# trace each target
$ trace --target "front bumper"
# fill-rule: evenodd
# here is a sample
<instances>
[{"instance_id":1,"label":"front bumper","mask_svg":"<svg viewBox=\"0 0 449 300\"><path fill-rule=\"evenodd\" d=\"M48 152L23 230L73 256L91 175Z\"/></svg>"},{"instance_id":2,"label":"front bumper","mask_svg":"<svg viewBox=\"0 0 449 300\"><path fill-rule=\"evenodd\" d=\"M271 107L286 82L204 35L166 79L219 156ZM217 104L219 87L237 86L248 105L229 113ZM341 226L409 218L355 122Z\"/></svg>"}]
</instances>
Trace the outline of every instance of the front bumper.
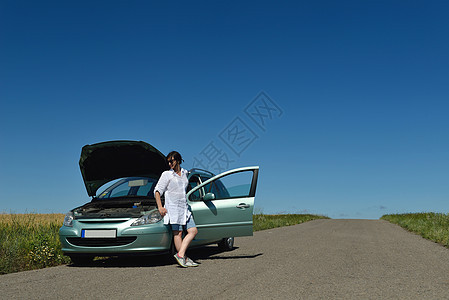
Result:
<instances>
[{"instance_id":1,"label":"front bumper","mask_svg":"<svg viewBox=\"0 0 449 300\"><path fill-rule=\"evenodd\" d=\"M137 226L130 226L136 219L132 218L130 219L94 219L74 220L72 227L62 226L59 231L59 235L63 253L67 255L76 254L106 255L133 254L148 254L169 251L172 241L172 234L168 225L164 225L162 220L157 223ZM108 229L112 229L116 230L116 237L112 238L89 238L81 236L82 230L90 230L101 230Z\"/></svg>"}]
</instances>

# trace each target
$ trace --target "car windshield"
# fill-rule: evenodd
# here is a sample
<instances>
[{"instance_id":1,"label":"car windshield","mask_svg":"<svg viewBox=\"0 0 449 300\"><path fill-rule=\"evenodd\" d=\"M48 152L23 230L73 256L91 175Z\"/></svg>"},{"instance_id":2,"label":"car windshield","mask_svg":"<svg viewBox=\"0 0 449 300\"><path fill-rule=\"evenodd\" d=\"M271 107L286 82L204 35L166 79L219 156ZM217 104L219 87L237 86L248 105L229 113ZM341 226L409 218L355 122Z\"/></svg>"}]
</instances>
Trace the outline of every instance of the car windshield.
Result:
<instances>
[{"instance_id":1,"label":"car windshield","mask_svg":"<svg viewBox=\"0 0 449 300\"><path fill-rule=\"evenodd\" d=\"M157 180L153 178L145 177L128 177L120 179L107 188L99 194L98 199L106 199L122 197L128 197L141 196L145 197L154 198L154 188L157 182Z\"/></svg>"}]
</instances>

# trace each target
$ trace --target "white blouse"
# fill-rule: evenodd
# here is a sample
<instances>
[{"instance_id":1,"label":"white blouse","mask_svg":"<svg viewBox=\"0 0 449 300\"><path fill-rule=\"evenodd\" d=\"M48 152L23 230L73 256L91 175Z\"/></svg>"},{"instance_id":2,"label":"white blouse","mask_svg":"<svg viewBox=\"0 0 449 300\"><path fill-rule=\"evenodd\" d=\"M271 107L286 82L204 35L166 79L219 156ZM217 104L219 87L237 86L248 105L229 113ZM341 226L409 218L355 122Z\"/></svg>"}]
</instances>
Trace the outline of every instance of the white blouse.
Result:
<instances>
[{"instance_id":1,"label":"white blouse","mask_svg":"<svg viewBox=\"0 0 449 300\"><path fill-rule=\"evenodd\" d=\"M168 171L164 171L156 185L154 192L159 191L161 196L165 194L165 201L164 206L167 210L167 213L164 217L164 224L176 224L185 225L191 214L188 208L186 196L186 189L188 185L187 170L181 168L181 177L172 169Z\"/></svg>"}]
</instances>

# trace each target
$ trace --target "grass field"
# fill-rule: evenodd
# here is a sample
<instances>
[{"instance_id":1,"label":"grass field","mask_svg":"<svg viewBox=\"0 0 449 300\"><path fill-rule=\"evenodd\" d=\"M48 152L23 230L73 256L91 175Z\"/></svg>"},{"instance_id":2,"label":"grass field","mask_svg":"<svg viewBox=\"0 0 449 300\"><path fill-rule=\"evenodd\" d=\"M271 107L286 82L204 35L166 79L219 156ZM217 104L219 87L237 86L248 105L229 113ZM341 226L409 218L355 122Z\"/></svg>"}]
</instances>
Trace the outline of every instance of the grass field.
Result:
<instances>
[{"instance_id":1,"label":"grass field","mask_svg":"<svg viewBox=\"0 0 449 300\"><path fill-rule=\"evenodd\" d=\"M398 225L410 231L418 234L422 236L427 239L431 240L444 246L449 248L449 214L437 213L411 213L407 214L397 214L385 215L380 218L386 220L390 222Z\"/></svg>"},{"instance_id":2,"label":"grass field","mask_svg":"<svg viewBox=\"0 0 449 300\"><path fill-rule=\"evenodd\" d=\"M62 255L61 248L58 235L58 231L62 224L64 218L64 214L0 214L0 274L4 274L14 272L26 270L35 269L67 263L70 259Z\"/></svg>"},{"instance_id":3,"label":"grass field","mask_svg":"<svg viewBox=\"0 0 449 300\"><path fill-rule=\"evenodd\" d=\"M59 240L58 231L62 224L64 218L64 214L0 214L0 274L4 274L27 270L43 268L63 264L70 263L70 259L62 254ZM309 215L268 215L258 214L253 216L254 224L254 231L297 224L316 219L325 217Z\"/></svg>"},{"instance_id":4,"label":"grass field","mask_svg":"<svg viewBox=\"0 0 449 300\"><path fill-rule=\"evenodd\" d=\"M279 227L294 225L317 219L329 219L328 217L315 215L305 214L282 214L276 215L255 214L253 217L253 230L256 231Z\"/></svg>"}]
</instances>

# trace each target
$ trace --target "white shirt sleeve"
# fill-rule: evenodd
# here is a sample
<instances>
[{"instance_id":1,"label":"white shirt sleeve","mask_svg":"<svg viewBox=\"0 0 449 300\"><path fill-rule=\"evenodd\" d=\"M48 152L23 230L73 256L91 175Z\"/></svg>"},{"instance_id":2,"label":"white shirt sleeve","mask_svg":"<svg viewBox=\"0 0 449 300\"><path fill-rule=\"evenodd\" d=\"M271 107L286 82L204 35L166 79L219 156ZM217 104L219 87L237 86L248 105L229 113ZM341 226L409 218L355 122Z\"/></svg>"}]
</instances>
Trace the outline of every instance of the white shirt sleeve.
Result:
<instances>
[{"instance_id":1,"label":"white shirt sleeve","mask_svg":"<svg viewBox=\"0 0 449 300\"><path fill-rule=\"evenodd\" d=\"M158 190L161 196L166 192L169 182L169 176L169 172L164 171L161 176L155 187L154 191L154 195Z\"/></svg>"}]
</instances>

